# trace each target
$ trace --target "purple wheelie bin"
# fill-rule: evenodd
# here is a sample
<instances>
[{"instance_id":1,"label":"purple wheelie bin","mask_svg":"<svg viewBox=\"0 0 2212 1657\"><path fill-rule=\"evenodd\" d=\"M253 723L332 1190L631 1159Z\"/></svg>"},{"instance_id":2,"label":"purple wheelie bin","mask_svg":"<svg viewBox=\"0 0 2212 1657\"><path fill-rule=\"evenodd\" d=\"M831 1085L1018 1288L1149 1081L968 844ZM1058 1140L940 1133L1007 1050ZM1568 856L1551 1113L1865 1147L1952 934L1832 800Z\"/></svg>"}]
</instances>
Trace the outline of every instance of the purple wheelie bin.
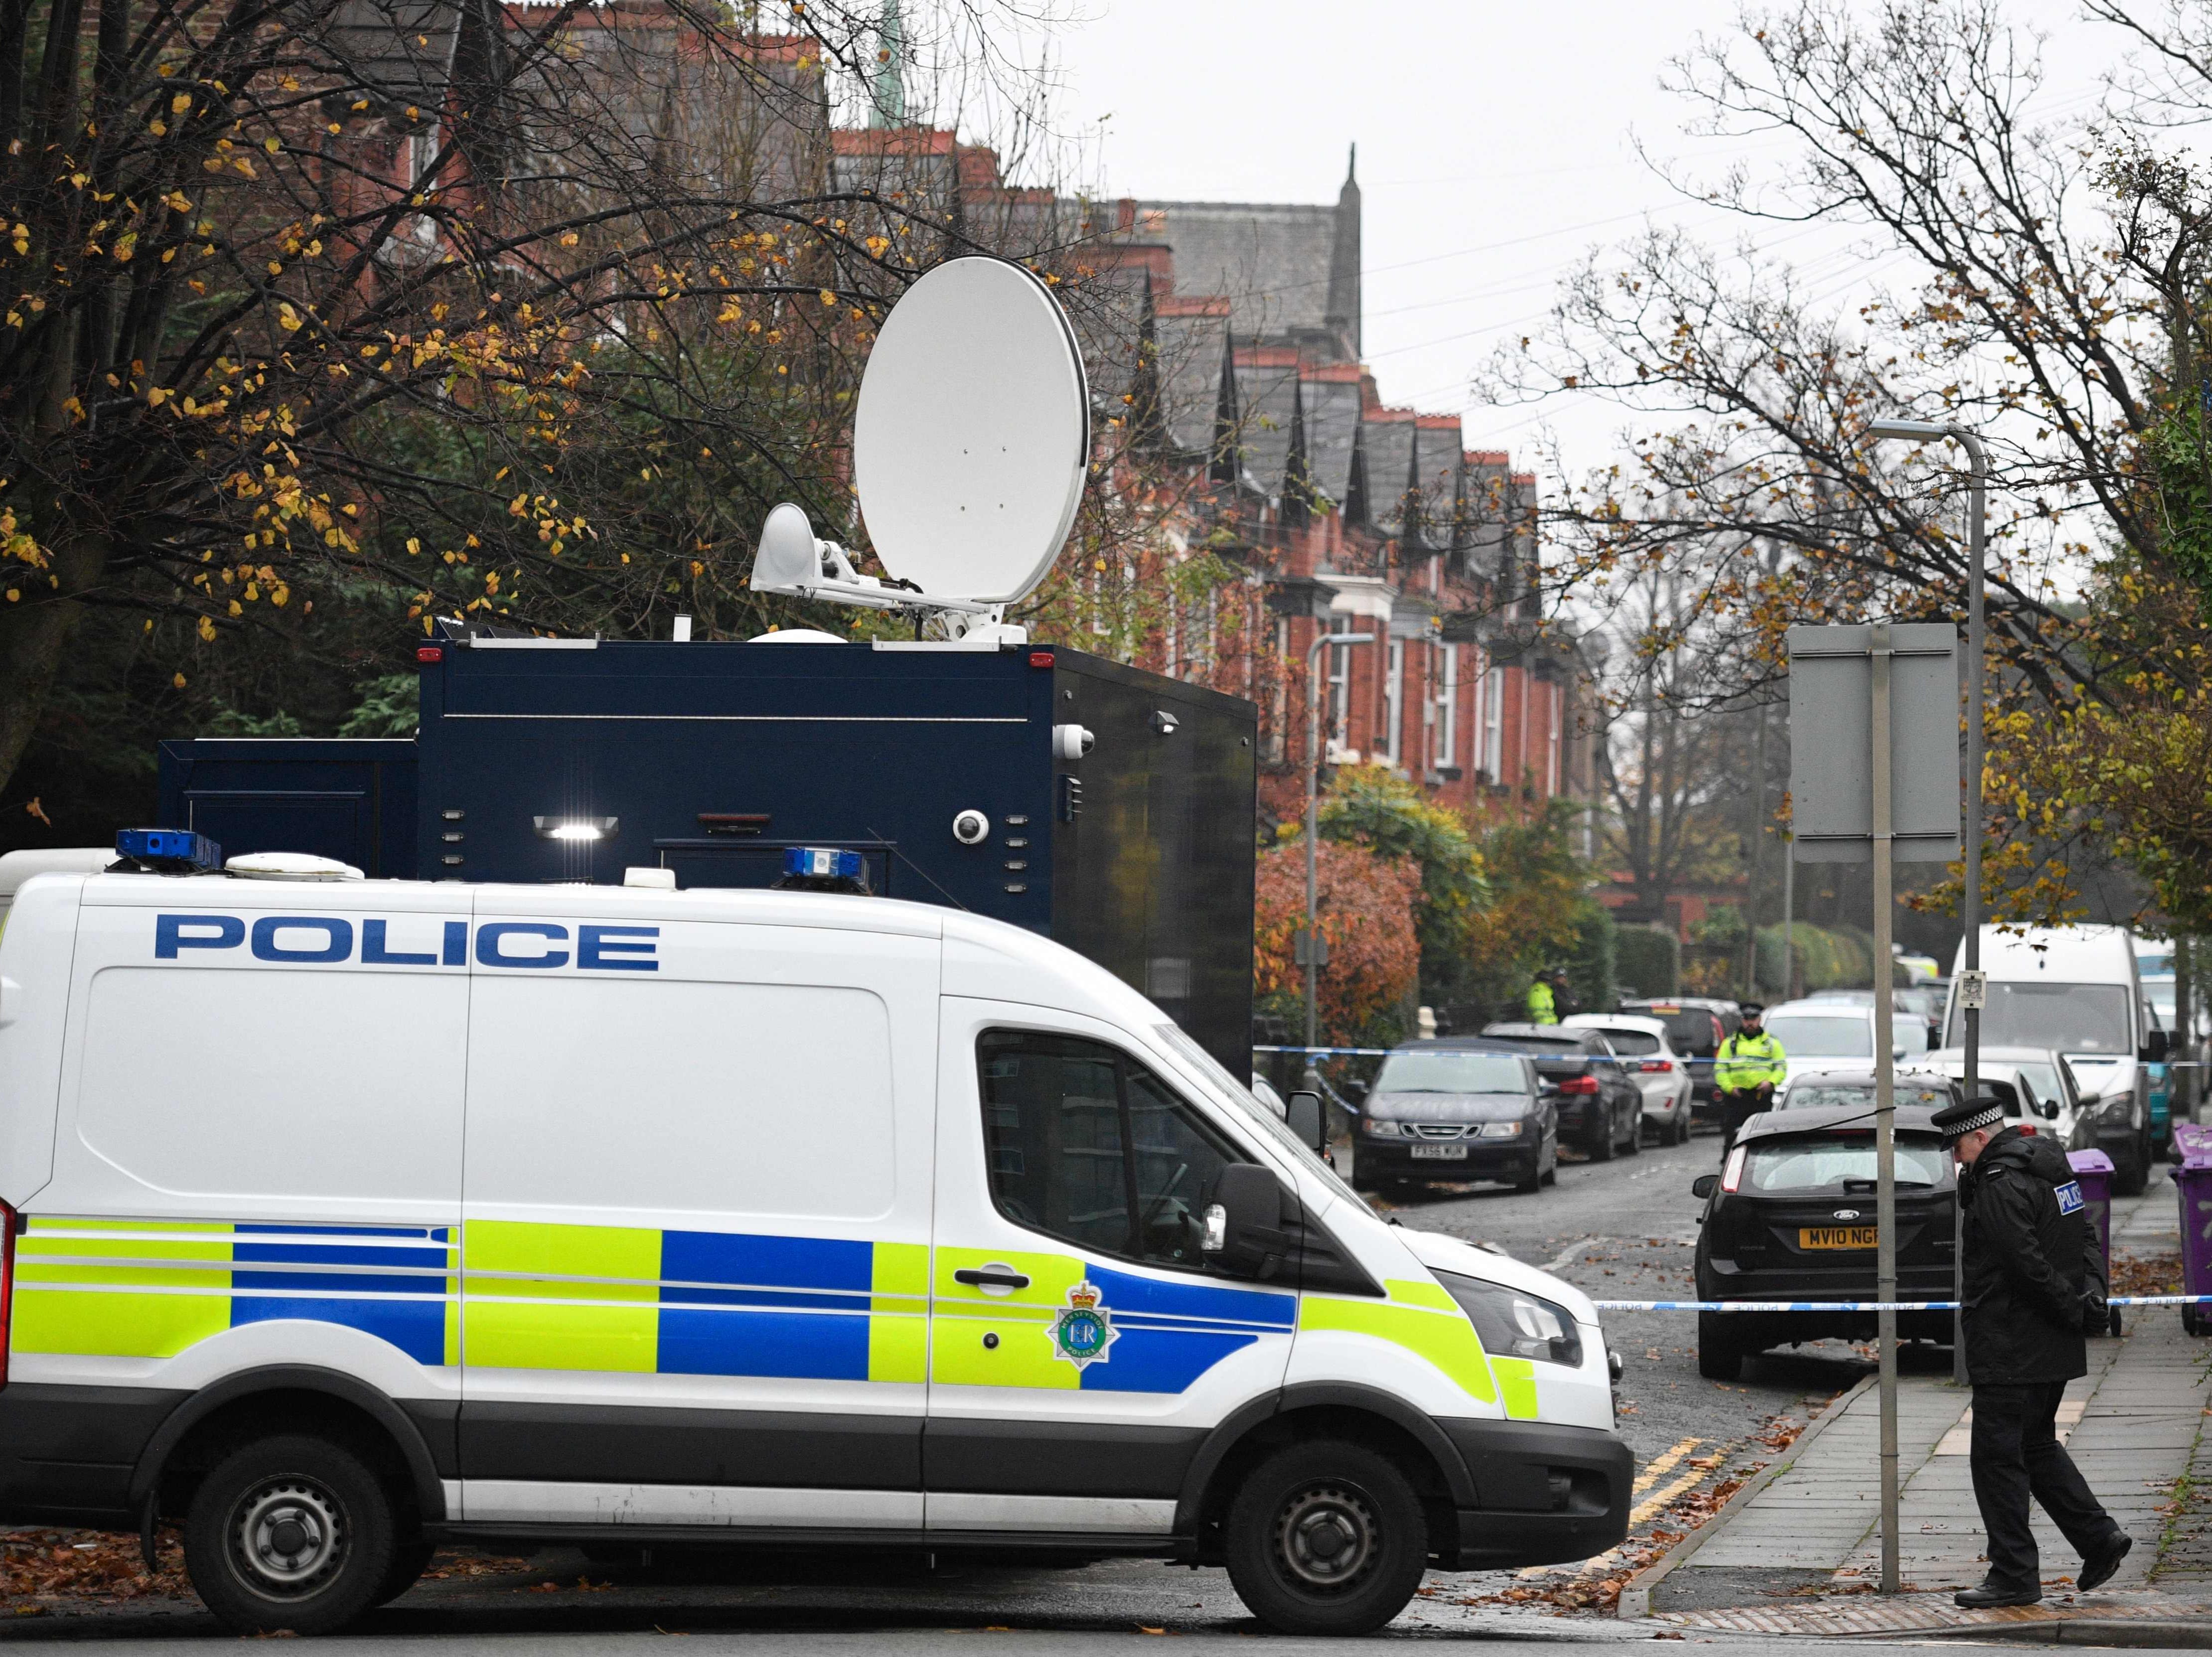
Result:
<instances>
[{"instance_id":1,"label":"purple wheelie bin","mask_svg":"<svg viewBox=\"0 0 2212 1657\"><path fill-rule=\"evenodd\" d=\"M2180 1161L2173 1179L2179 1193L2184 1294L2212 1297L2212 1126L2178 1122L2173 1128L2174 1149ZM2212 1305L2200 1302L2182 1306L2183 1328L2192 1335L2212 1334Z\"/></svg>"},{"instance_id":2,"label":"purple wheelie bin","mask_svg":"<svg viewBox=\"0 0 2212 1657\"><path fill-rule=\"evenodd\" d=\"M2069 1152L2068 1159L2081 1188L2087 1210L2097 1233L2109 1284L2111 1263L2111 1187L2115 1165L2103 1150L2093 1149ZM2122 1333L2122 1318L2119 1308L2109 1308L2109 1332L2115 1337Z\"/></svg>"}]
</instances>

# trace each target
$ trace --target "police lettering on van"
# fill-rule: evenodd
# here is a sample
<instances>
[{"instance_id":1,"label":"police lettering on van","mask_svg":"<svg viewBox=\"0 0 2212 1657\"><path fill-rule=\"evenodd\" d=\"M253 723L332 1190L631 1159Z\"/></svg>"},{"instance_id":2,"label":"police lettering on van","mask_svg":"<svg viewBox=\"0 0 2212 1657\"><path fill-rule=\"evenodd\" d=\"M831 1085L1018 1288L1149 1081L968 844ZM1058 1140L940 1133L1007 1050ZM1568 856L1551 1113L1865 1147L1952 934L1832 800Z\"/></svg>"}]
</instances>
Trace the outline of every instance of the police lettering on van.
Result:
<instances>
[{"instance_id":1,"label":"police lettering on van","mask_svg":"<svg viewBox=\"0 0 2212 1657\"><path fill-rule=\"evenodd\" d=\"M23 883L0 946L0 1524L180 1528L195 1588L228 1628L331 1630L405 1589L437 1545L1042 1550L1219 1563L1256 1616L1291 1632L1358 1633L1396 1616L1425 1573L1584 1559L1620 1541L1632 1503L1595 1307L1573 1285L1459 1240L1387 1224L1159 1009L1097 965L1030 931L939 907L803 891L273 881L69 871Z\"/></svg>"},{"instance_id":2,"label":"police lettering on van","mask_svg":"<svg viewBox=\"0 0 2212 1657\"><path fill-rule=\"evenodd\" d=\"M356 921L348 916L260 916L252 920L222 913L161 913L156 919L155 958L177 960L186 951L249 949L252 959L287 964L333 964L356 959ZM416 950L395 948L390 935L391 918L368 917L359 920L359 962L363 965L465 966L469 960L469 922L455 920L426 924L413 917L398 923L422 935L400 939L431 946ZM483 967L536 969L560 968L571 965L570 928L562 924L508 921L481 924L476 927L474 960ZM573 964L580 968L654 971L659 927L580 925L574 928Z\"/></svg>"}]
</instances>

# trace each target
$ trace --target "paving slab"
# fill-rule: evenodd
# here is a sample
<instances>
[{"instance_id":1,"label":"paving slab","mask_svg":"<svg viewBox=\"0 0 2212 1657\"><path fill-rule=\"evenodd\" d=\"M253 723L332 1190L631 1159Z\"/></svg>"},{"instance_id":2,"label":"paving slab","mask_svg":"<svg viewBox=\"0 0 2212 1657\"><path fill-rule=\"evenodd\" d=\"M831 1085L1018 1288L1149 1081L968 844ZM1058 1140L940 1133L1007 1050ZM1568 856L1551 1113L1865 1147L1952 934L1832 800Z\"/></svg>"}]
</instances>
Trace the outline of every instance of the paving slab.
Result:
<instances>
[{"instance_id":1,"label":"paving slab","mask_svg":"<svg viewBox=\"0 0 2212 1657\"><path fill-rule=\"evenodd\" d=\"M1970 1626L1922 1610L1898 1624L1892 1611L1858 1611L1858 1599L1808 1605L1809 1576L1827 1569L1832 1590L1856 1596L1879 1578L1879 1393L1871 1385L1848 1395L1782 1467L1677 1551L1686 1557L1679 1570L1664 1560L1644 1574L1653 1585L1624 1595L1624 1605L1698 1618L1695 1627L1743 1632L1844 1633L1918 1626L1933 1630ZM2207 1606L2165 1597L2212 1591L2212 1447L2204 1430L2212 1397L2212 1343L2184 1335L2177 1312L2147 1308L2129 1318L2124 1336L2090 1342L2089 1373L2068 1387L2064 1410L2069 1452L2101 1502L2138 1544L2112 1584L2084 1603L2160 1590L2122 1619L2207 1615ZM1950 1605L1949 1592L1980 1581L1988 1569L1961 1425L1972 1394L1942 1375L1907 1374L1899 1379L1899 1561L1907 1594L1887 1605ZM2161 1176L2147 1196L2115 1204L2115 1250L2152 1256L2179 1248L2179 1218L2172 1186ZM2077 1558L2038 1508L2033 1511L2048 1599L2070 1590ZM1721 1603L1731 1582L1790 1597L1791 1605L1751 1606L1737 1624Z\"/></svg>"}]
</instances>

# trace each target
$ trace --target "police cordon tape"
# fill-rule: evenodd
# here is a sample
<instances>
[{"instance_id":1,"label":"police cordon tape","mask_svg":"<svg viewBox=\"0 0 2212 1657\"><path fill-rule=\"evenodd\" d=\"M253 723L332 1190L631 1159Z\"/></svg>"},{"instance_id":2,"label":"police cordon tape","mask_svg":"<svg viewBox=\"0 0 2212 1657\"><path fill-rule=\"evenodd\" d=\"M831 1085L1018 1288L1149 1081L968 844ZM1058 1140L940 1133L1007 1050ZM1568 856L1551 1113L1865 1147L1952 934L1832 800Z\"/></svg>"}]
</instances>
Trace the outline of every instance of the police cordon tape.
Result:
<instances>
[{"instance_id":1,"label":"police cordon tape","mask_svg":"<svg viewBox=\"0 0 2212 1657\"><path fill-rule=\"evenodd\" d=\"M1899 1312L1955 1311L1960 1303L1954 1301L1893 1302L1844 1301L1771 1302L1732 1301L1725 1302L1676 1301L1595 1300L1592 1303L1600 1311L1688 1311L1724 1313L1879 1312L1885 1310ZM2111 1307L2212 1305L2212 1296L2163 1295L2110 1297L2104 1303Z\"/></svg>"}]
</instances>

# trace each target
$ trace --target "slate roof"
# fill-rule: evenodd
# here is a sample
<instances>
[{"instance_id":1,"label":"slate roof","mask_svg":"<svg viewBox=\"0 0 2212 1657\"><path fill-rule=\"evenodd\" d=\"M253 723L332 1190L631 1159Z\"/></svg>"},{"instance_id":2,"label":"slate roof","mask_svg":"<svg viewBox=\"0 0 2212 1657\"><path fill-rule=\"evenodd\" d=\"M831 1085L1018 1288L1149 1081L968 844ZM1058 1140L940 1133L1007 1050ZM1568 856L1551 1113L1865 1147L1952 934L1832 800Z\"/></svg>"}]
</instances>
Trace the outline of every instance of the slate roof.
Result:
<instances>
[{"instance_id":1,"label":"slate roof","mask_svg":"<svg viewBox=\"0 0 2212 1657\"><path fill-rule=\"evenodd\" d=\"M1414 411L1393 409L1370 410L1363 422L1370 519L1374 527L1393 536L1401 532L1401 504L1407 488L1409 465L1415 453L1418 434Z\"/></svg>"},{"instance_id":2,"label":"slate roof","mask_svg":"<svg viewBox=\"0 0 2212 1657\"><path fill-rule=\"evenodd\" d=\"M1332 501L1342 506L1349 493L1353 446L1360 424L1362 390L1356 379L1310 379L1304 383L1305 414L1315 487Z\"/></svg>"},{"instance_id":3,"label":"slate roof","mask_svg":"<svg viewBox=\"0 0 2212 1657\"><path fill-rule=\"evenodd\" d=\"M1240 361L1237 372L1242 421L1239 439L1243 470L1250 488L1271 498L1281 495L1288 457L1298 369L1294 361ZM1288 356L1288 352L1248 353L1244 356Z\"/></svg>"},{"instance_id":4,"label":"slate roof","mask_svg":"<svg viewBox=\"0 0 2212 1657\"><path fill-rule=\"evenodd\" d=\"M1224 331L1231 319L1218 307L1207 307L1193 313L1170 301L1158 301L1157 326L1162 425L1172 446L1189 452L1206 452L1212 446Z\"/></svg>"},{"instance_id":5,"label":"slate roof","mask_svg":"<svg viewBox=\"0 0 2212 1657\"><path fill-rule=\"evenodd\" d=\"M1336 219L1333 205L1162 202L1139 203L1137 227L1144 240L1163 241L1174 250L1176 293L1184 295L1221 294L1232 300L1243 337L1270 337L1300 329L1321 330L1325 321Z\"/></svg>"}]
</instances>

